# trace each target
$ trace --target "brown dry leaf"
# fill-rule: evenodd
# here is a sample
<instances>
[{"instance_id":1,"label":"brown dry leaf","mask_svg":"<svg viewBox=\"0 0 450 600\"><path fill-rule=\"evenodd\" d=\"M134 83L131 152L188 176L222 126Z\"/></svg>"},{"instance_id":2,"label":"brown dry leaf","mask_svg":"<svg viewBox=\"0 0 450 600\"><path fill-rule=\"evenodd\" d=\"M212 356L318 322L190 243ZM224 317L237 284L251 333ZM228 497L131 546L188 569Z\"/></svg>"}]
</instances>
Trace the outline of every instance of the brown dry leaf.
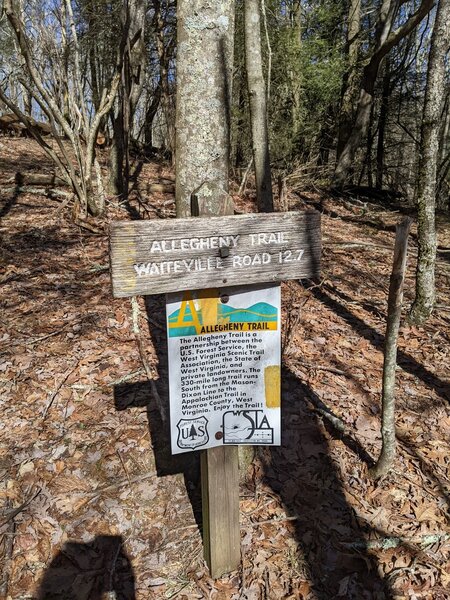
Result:
<instances>
[{"instance_id":1,"label":"brown dry leaf","mask_svg":"<svg viewBox=\"0 0 450 600\"><path fill-rule=\"evenodd\" d=\"M446 521L444 517L435 513L436 508L429 502L422 500L420 503L413 507L414 513L416 518L418 522L427 522L431 521L444 522Z\"/></svg>"},{"instance_id":2,"label":"brown dry leaf","mask_svg":"<svg viewBox=\"0 0 450 600\"><path fill-rule=\"evenodd\" d=\"M331 243L323 253L323 282L309 290L295 281L283 283L283 332L288 321L292 324L291 355L283 364L283 446L258 452L249 483L240 487L243 511L255 513L245 516L242 541L244 589L236 575L214 582L205 574L200 533L194 522L192 503L199 510L198 474L174 465L144 376L128 380L119 392L131 401L124 410L116 410L117 389L107 384L142 368L130 324L129 300L112 298L107 272L94 269L109 263L108 239L76 228L60 205L38 194L21 194L2 218L2 259L9 274L2 281L2 318L0 371L2 404L0 462L0 498L18 507L29 494L29 485L38 483L44 490L16 519L17 535L24 536L14 552L9 594L16 599L39 588L39 580L53 560L63 560L71 539L90 557L95 545L115 535L123 541L123 555L116 560L117 580L123 583L132 564L137 600L165 600L169 591L187 600L206 597L234 600L337 598L339 591L359 600L382 598L381 585L389 572L392 594L408 599L443 600L442 586L449 585L450 544L435 544L417 557L417 548L340 553L341 544L399 535L409 538L447 530L443 519L449 463L450 408L444 397L448 366L449 321L437 310L424 327L403 326L400 338L396 413L400 432L411 445L410 452L399 452L393 472L376 486L367 475L365 451L375 458L379 449L382 347L392 254L363 246L344 251L334 244L371 242L393 249L394 233L379 228L394 224L399 216L368 202L366 214L346 200L309 190L304 198L290 192L290 209L297 210L321 203L323 238ZM175 214L173 198L145 193L145 183L170 175L169 166L146 161L135 183L140 202L131 194L128 203L146 219ZM1 151L6 158L0 170L0 181L14 176L15 165L51 172L51 165L33 140L8 139ZM159 392L166 395L167 369L162 331L146 324L143 300L141 326L150 363L159 363ZM307 397L319 398L350 430L346 440L306 404ZM36 427L36 419L74 360L78 367L59 391L44 427ZM144 300L151 319L164 324L164 298L149 296ZM244 214L256 211L253 194L234 195L237 209ZM438 304L445 305L450 294L449 282L437 269ZM405 289L405 309L414 287L414 261L409 259ZM126 209L110 201L107 220L129 219ZM254 522L288 516L295 519L258 526ZM93 496L89 491L111 485L107 495ZM30 345L29 339L52 333L56 335ZM443 223L438 234L449 237L450 225ZM140 473L162 474L139 482ZM197 573L205 590L196 585L190 573ZM373 227L367 221L377 219L381 226ZM132 597L119 589L117 597ZM108 156L98 153L102 165ZM299 358L315 368L301 366ZM144 401L133 407L134 398Z\"/></svg>"},{"instance_id":3,"label":"brown dry leaf","mask_svg":"<svg viewBox=\"0 0 450 600\"><path fill-rule=\"evenodd\" d=\"M73 474L64 474L66 475L61 475L55 480L55 484L57 487L59 493L64 493L78 491L92 491L93 486L91 482L86 478L82 478Z\"/></svg>"},{"instance_id":4,"label":"brown dry leaf","mask_svg":"<svg viewBox=\"0 0 450 600\"><path fill-rule=\"evenodd\" d=\"M81 497L78 495L70 495L68 496L57 496L54 501L57 508L64 514L75 512L85 505L90 499L86 497Z\"/></svg>"}]
</instances>

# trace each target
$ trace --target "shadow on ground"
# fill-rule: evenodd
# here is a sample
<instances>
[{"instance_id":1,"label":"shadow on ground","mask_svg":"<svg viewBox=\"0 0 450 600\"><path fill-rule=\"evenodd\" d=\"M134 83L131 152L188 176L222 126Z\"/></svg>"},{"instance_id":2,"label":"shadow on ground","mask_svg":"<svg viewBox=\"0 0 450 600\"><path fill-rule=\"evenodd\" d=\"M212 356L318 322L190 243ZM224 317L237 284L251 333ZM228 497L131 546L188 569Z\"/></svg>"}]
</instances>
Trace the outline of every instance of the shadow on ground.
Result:
<instances>
[{"instance_id":1,"label":"shadow on ground","mask_svg":"<svg viewBox=\"0 0 450 600\"><path fill-rule=\"evenodd\" d=\"M165 326L165 295L145 296L145 301L147 318L156 325L149 325L149 333L158 356L158 369L159 379L155 382L158 396L155 395L149 382L116 385L114 389L114 399L116 410L123 410L134 407L146 407L149 428L155 459L156 473L160 477L182 473L197 524L201 527L201 501L199 452L171 455L169 413L167 337ZM159 401L166 409L167 419L163 421L159 407Z\"/></svg>"},{"instance_id":2,"label":"shadow on ground","mask_svg":"<svg viewBox=\"0 0 450 600\"><path fill-rule=\"evenodd\" d=\"M283 368L282 425L282 446L260 449L260 455L264 465L266 483L279 495L289 516L295 517L295 536L298 543L298 564L309 577L317 600L328 600L339 597L357 600L387 600L392 597L388 585L378 574L376 558L364 550L364 543L371 529L361 527L351 506L347 503L336 463L331 458L327 441L317 417L308 405L307 398L314 393L287 370ZM354 448L356 452L366 457L363 449ZM356 549L350 550L347 544L353 544ZM355 462L362 460L355 454Z\"/></svg>"},{"instance_id":3,"label":"shadow on ground","mask_svg":"<svg viewBox=\"0 0 450 600\"><path fill-rule=\"evenodd\" d=\"M361 336L367 340L377 349L382 350L384 347L384 336L380 334L372 327L349 310L340 302L332 297L331 293L336 296L346 299L345 294L326 284L321 287L323 288L312 287L310 291L316 299L343 319ZM450 389L449 385L419 363L410 355L398 349L398 365L405 371L414 376L419 378L423 383L435 391L446 402L450 402Z\"/></svg>"},{"instance_id":4,"label":"shadow on ground","mask_svg":"<svg viewBox=\"0 0 450 600\"><path fill-rule=\"evenodd\" d=\"M281 499L288 514L295 517L295 536L298 543L298 563L303 565L303 570L318 600L328 600L339 597L357 600L388 600L392 597L387 584L378 574L376 559L364 550L364 541L371 530L361 528L350 505L346 501L337 467L330 456L327 442L316 416L309 407L307 398L315 393L284 369L283 376L282 447L261 449L260 455L263 463L265 480ZM169 423L163 423L150 384L146 383L116 385L114 394L116 409L122 410L135 406L146 406L158 476L182 472L199 528L201 521L201 493L199 481L198 452L173 456L170 452ZM163 403L168 407L168 391L167 342L165 324L165 298L161 296L147 296L146 301L147 318L151 321L150 332L159 360L158 394ZM354 448L356 460L369 459L362 448ZM353 551L346 546L349 541L359 548ZM241 590L241 598L246 599L245 590Z\"/></svg>"},{"instance_id":5,"label":"shadow on ground","mask_svg":"<svg viewBox=\"0 0 450 600\"><path fill-rule=\"evenodd\" d=\"M92 543L66 542L46 571L40 586L37 598L41 600L103 600L108 592L117 600L135 600L135 578L130 561L123 549L123 539L119 536L97 536Z\"/></svg>"}]
</instances>

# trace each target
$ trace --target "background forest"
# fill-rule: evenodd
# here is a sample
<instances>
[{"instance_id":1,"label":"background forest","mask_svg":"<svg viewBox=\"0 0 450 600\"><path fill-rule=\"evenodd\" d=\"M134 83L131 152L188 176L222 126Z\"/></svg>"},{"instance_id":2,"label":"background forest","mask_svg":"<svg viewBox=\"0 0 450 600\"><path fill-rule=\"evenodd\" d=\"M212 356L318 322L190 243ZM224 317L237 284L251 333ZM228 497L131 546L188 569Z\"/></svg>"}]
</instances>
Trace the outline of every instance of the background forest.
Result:
<instances>
[{"instance_id":1,"label":"background forest","mask_svg":"<svg viewBox=\"0 0 450 600\"><path fill-rule=\"evenodd\" d=\"M432 0L382 1L351 0L282 1L265 0L261 5L263 58L267 93L271 162L276 179L279 175L291 186L345 184L388 190L413 200L417 186L418 162L428 62L436 8ZM99 134L111 143L109 191L124 193L129 151L174 153L176 45L176 3L169 0L114 2L91 0L52 2L5 0L1 24L1 94L4 112L21 111L26 116L50 123L54 132L74 142L79 154L85 153L73 137L94 142ZM232 162L236 175L246 168L252 155L244 45L244 3L236 2L235 63L233 77L232 133ZM437 168L437 204L440 209L448 208L448 194L450 110L447 70L439 119L439 152ZM77 156L79 175L85 183L91 157Z\"/></svg>"},{"instance_id":2,"label":"background forest","mask_svg":"<svg viewBox=\"0 0 450 600\"><path fill-rule=\"evenodd\" d=\"M198 456L183 456L178 462L169 454L164 407L168 404L165 297L112 298L107 228L111 221L180 217L179 172L174 176L182 159L198 157L199 145L180 144L176 77L181 72L180 27L182 9L184 27L196 33L218 27L201 14L200 5L218 13L216 2L202 0L2 0L0 14L0 599L444 600L450 597L450 438L448 363L449 365L450 0L222 0L223 10L236 13L224 56L233 55L230 122L217 127L217 138L230 136L229 198L232 212L311 210L321 211L323 254L320 281L282 282L282 446L260 449L241 460L240 498L241 569L221 579L213 579L204 565ZM395 344L391 383L396 384L392 439L396 454L387 472L375 478L372 470L382 447L381 422L389 283L395 230L401 214L414 216L405 271L403 317ZM215 137L204 154L215 159ZM403 308L397 302L397 329ZM204 91L211 74L205 68Z\"/></svg>"}]
</instances>

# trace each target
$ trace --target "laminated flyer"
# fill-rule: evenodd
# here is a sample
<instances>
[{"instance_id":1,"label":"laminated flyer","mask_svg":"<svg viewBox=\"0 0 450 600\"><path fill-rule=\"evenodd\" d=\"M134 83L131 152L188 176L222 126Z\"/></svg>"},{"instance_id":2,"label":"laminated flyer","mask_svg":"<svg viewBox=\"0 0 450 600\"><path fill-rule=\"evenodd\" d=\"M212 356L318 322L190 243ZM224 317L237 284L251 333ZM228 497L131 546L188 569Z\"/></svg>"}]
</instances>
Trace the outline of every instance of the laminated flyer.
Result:
<instances>
[{"instance_id":1,"label":"laminated flyer","mask_svg":"<svg viewBox=\"0 0 450 600\"><path fill-rule=\"evenodd\" d=\"M280 286L265 284L173 293L168 295L166 305L168 341L171 442L173 454L231 444L280 445L280 411L281 315Z\"/></svg>"}]
</instances>

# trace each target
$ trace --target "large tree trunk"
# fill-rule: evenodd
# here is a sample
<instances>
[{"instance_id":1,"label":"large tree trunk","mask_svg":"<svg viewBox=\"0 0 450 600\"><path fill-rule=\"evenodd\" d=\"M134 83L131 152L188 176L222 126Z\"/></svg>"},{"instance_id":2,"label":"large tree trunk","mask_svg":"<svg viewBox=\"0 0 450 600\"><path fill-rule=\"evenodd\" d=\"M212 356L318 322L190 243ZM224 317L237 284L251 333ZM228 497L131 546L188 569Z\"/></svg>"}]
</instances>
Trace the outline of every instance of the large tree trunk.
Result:
<instances>
[{"instance_id":1,"label":"large tree trunk","mask_svg":"<svg viewBox=\"0 0 450 600\"><path fill-rule=\"evenodd\" d=\"M450 0L439 0L430 48L421 134L417 197L418 209L418 238L419 248L416 277L416 295L411 312L411 319L417 323L422 323L429 317L434 307L435 299L435 276L436 242L435 219L437 161L439 153L439 139L441 116L445 98L445 59L450 46Z\"/></svg>"},{"instance_id":2,"label":"large tree trunk","mask_svg":"<svg viewBox=\"0 0 450 600\"><path fill-rule=\"evenodd\" d=\"M358 95L358 71L357 66L359 55L360 43L360 38L361 0L350 0L347 29L347 69L344 76L339 124L337 147L337 158L339 158L347 142L351 132L355 107Z\"/></svg>"},{"instance_id":3,"label":"large tree trunk","mask_svg":"<svg viewBox=\"0 0 450 600\"><path fill-rule=\"evenodd\" d=\"M177 96L176 129L176 208L178 217L191 216L191 194L203 184L212 184L227 192L228 186L230 119L234 21L234 1L212 3L205 0L180 0L178 4Z\"/></svg>"},{"instance_id":4,"label":"large tree trunk","mask_svg":"<svg viewBox=\"0 0 450 600\"><path fill-rule=\"evenodd\" d=\"M178 0L176 139L176 203L177 217L191 216L191 201L192 205L192 216L207 216L233 212L233 206L227 193L229 177L231 83L233 56L234 12L234 0L215 2L207 0ZM237 447L220 446L203 452L201 456L202 470L202 501L204 553L212 577L216 578L238 567L240 559L239 534L239 501L237 463ZM222 505L214 502L218 489L226 500Z\"/></svg>"},{"instance_id":5,"label":"large tree trunk","mask_svg":"<svg viewBox=\"0 0 450 600\"><path fill-rule=\"evenodd\" d=\"M387 57L385 62L384 69L385 69L383 79L381 104L378 122L378 136L377 143L376 166L376 188L381 190L383 186L384 153L385 145L385 135L388 115L390 88L390 64L389 57Z\"/></svg>"},{"instance_id":6,"label":"large tree trunk","mask_svg":"<svg viewBox=\"0 0 450 600\"><path fill-rule=\"evenodd\" d=\"M367 133L377 76L381 62L391 49L395 46L417 26L433 7L436 0L423 0L414 14L409 17L407 21L396 30L392 30L401 0L383 0L380 12L376 36L376 43L374 51L362 74L361 87L357 109L353 127L347 141L337 162L333 182L336 187L342 187L346 182L353 167L357 151L363 138Z\"/></svg>"},{"instance_id":7,"label":"large tree trunk","mask_svg":"<svg viewBox=\"0 0 450 600\"><path fill-rule=\"evenodd\" d=\"M260 212L273 212L273 203L267 119L267 101L262 62L259 0L245 0L245 42L246 66L250 105L253 155L254 160L258 208Z\"/></svg>"}]
</instances>

